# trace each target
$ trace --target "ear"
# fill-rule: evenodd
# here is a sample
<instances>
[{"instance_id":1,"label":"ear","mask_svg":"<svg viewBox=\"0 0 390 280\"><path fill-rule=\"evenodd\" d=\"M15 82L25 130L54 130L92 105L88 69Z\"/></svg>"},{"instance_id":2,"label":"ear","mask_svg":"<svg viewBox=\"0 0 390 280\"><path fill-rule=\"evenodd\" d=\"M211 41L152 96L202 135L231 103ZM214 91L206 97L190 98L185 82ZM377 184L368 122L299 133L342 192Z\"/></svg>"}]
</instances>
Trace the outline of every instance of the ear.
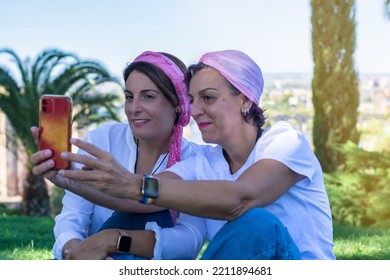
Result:
<instances>
[{"instance_id":1,"label":"ear","mask_svg":"<svg viewBox=\"0 0 390 280\"><path fill-rule=\"evenodd\" d=\"M251 107L253 102L246 96L245 95L241 93L240 98L241 96L241 111L249 111L249 110Z\"/></svg>"}]
</instances>

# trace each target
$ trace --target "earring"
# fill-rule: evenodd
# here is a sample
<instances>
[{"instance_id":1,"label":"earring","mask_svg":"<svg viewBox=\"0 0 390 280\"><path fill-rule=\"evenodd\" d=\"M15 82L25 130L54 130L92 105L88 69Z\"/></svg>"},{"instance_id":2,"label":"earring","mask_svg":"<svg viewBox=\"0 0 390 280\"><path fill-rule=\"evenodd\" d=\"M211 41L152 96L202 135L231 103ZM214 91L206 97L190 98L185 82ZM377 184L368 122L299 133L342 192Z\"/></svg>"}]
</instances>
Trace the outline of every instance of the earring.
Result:
<instances>
[{"instance_id":1,"label":"earring","mask_svg":"<svg viewBox=\"0 0 390 280\"><path fill-rule=\"evenodd\" d=\"M241 109L242 114L243 116L247 116L249 113L250 108L248 107L249 108L245 108Z\"/></svg>"}]
</instances>

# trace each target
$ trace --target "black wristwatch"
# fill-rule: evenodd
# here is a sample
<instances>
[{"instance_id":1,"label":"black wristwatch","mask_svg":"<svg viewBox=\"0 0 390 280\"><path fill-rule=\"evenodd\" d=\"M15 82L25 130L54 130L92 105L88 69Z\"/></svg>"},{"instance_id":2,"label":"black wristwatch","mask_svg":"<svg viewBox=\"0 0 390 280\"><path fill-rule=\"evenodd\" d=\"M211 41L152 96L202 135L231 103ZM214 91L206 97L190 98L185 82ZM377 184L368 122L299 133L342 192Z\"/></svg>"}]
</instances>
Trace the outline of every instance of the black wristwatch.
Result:
<instances>
[{"instance_id":1,"label":"black wristwatch","mask_svg":"<svg viewBox=\"0 0 390 280\"><path fill-rule=\"evenodd\" d=\"M117 243L117 252L120 253L124 253L129 254L130 252L132 240L132 238L124 232L118 229L119 235Z\"/></svg>"},{"instance_id":2,"label":"black wristwatch","mask_svg":"<svg viewBox=\"0 0 390 280\"><path fill-rule=\"evenodd\" d=\"M160 183L158 179L150 175L146 174L144 174L141 187L141 193L144 197L149 198L155 199L159 196L160 188Z\"/></svg>"}]
</instances>

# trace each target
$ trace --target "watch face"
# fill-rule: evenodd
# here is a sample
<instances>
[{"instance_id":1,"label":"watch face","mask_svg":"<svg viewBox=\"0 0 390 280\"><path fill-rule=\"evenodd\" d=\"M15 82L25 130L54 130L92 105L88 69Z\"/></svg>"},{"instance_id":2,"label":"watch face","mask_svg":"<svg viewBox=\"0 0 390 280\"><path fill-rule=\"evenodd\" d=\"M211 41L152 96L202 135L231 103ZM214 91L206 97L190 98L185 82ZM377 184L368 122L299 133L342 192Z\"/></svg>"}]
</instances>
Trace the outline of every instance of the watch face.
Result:
<instances>
[{"instance_id":1,"label":"watch face","mask_svg":"<svg viewBox=\"0 0 390 280\"><path fill-rule=\"evenodd\" d=\"M159 186L159 181L157 178L149 177L145 176L143 180L142 193L143 196L151 198L157 198L159 194L159 190L160 184Z\"/></svg>"},{"instance_id":2,"label":"watch face","mask_svg":"<svg viewBox=\"0 0 390 280\"><path fill-rule=\"evenodd\" d=\"M132 238L128 236L120 236L120 238L117 250L121 252L126 252L127 254L130 250Z\"/></svg>"}]
</instances>

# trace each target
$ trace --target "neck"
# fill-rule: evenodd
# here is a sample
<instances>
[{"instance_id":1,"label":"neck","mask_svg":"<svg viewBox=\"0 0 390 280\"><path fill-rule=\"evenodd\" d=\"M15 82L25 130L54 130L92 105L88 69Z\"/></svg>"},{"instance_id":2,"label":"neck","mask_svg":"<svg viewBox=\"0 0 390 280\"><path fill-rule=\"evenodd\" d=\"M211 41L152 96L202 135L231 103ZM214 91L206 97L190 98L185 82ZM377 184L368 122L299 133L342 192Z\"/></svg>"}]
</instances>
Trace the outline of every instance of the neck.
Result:
<instances>
[{"instance_id":1,"label":"neck","mask_svg":"<svg viewBox=\"0 0 390 280\"><path fill-rule=\"evenodd\" d=\"M165 142L163 145L160 141L159 145L156 145L156 143L151 143L146 141L136 140L135 141L137 145L137 155L136 162L134 168L135 173L150 174L155 173L158 168L154 169L157 162L161 155L169 152L169 142ZM163 161L168 160L165 157ZM159 163L162 164L163 162Z\"/></svg>"},{"instance_id":2,"label":"neck","mask_svg":"<svg viewBox=\"0 0 390 280\"><path fill-rule=\"evenodd\" d=\"M243 130L242 133L236 133L237 137L229 139L228 143L223 146L224 151L224 155L226 159L229 164L231 173L233 174L236 172L244 165L253 149L257 141L258 137L258 131L256 127L251 125L248 128Z\"/></svg>"}]
</instances>

